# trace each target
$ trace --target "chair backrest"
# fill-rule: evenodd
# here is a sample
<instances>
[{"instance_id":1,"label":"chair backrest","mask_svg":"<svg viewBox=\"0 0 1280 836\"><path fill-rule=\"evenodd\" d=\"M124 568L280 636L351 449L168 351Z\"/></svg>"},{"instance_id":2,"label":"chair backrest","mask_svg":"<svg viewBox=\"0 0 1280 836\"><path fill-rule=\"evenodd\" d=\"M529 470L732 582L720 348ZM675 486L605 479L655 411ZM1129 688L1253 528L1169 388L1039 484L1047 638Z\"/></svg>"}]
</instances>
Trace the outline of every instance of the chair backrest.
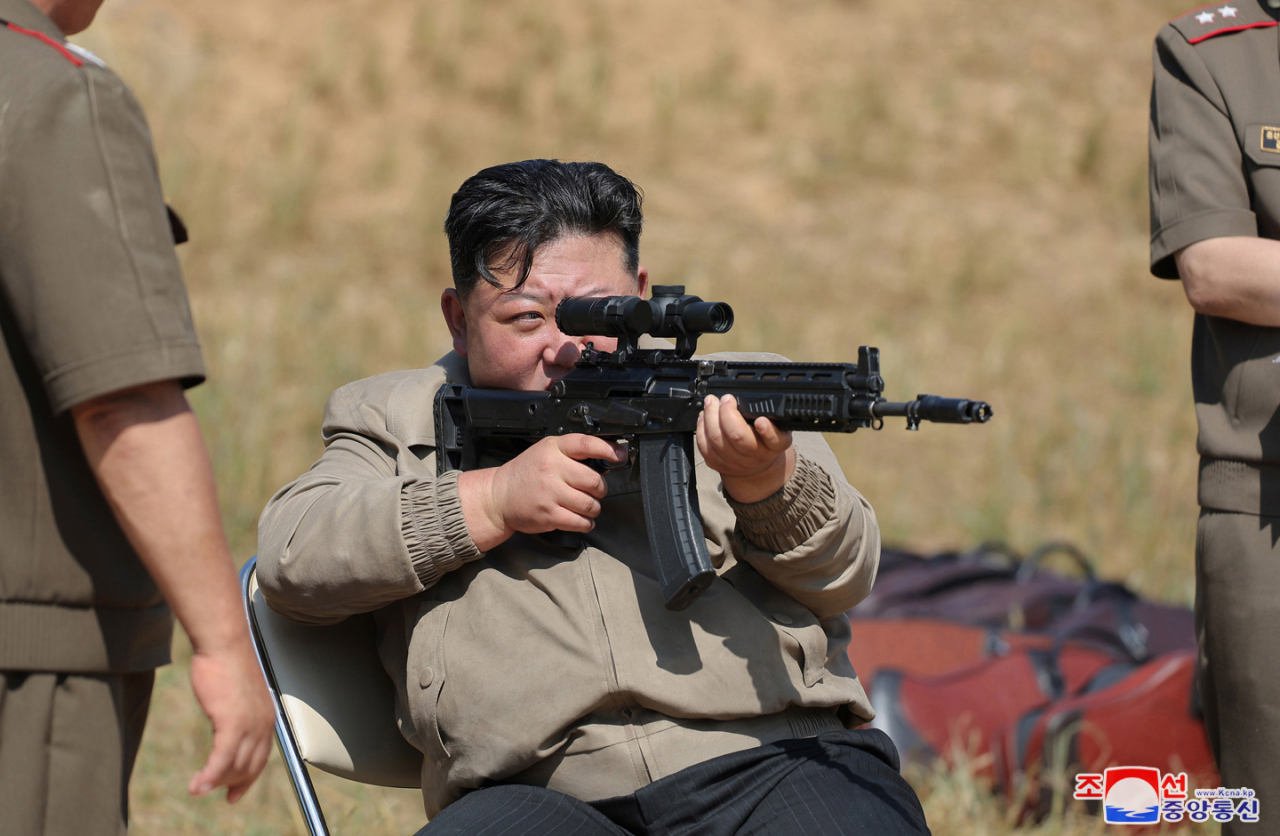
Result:
<instances>
[{"instance_id":1,"label":"chair backrest","mask_svg":"<svg viewBox=\"0 0 1280 836\"><path fill-rule=\"evenodd\" d=\"M394 787L419 788L423 755L406 741L397 727L394 684L379 662L372 615L355 616L332 626L310 626L293 623L274 612L266 603L255 579L256 557L242 569L242 584L251 628L267 680L285 722L276 723L282 749L287 749L284 736L290 733L298 754L305 762L330 773L358 782Z\"/></svg>"}]
</instances>

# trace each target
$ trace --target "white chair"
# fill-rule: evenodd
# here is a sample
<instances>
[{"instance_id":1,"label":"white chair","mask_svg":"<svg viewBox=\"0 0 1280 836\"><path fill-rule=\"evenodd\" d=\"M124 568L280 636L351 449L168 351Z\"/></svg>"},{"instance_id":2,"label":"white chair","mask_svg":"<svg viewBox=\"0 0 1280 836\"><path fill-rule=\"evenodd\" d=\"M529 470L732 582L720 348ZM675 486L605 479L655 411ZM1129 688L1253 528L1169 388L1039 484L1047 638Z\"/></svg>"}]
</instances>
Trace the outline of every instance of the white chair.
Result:
<instances>
[{"instance_id":1,"label":"white chair","mask_svg":"<svg viewBox=\"0 0 1280 836\"><path fill-rule=\"evenodd\" d=\"M317 627L292 623L270 609L256 583L256 555L242 567L240 578L246 611L258 658L276 709L276 736L308 828L313 836L328 836L329 832L305 764L354 781L391 787L419 788L422 754L405 741L396 724L394 685L378 661L373 618L369 615L351 617L337 625Z\"/></svg>"}]
</instances>

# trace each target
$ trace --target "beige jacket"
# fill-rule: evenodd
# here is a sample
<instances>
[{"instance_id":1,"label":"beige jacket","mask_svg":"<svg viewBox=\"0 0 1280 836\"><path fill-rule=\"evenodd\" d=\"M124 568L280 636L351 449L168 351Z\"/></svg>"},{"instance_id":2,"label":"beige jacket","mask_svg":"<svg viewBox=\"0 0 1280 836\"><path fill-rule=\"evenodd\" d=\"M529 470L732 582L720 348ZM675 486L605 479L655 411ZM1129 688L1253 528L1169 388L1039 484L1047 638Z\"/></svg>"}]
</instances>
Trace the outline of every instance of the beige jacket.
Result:
<instances>
[{"instance_id":1,"label":"beige jacket","mask_svg":"<svg viewBox=\"0 0 1280 836\"><path fill-rule=\"evenodd\" d=\"M868 594L880 552L873 510L845 479L820 434L796 434L797 474L779 494L754 505L730 505L715 473L698 458L697 479L708 547L720 577L687 611L668 612L651 565L638 486L615 470L594 531L567 544L540 536L518 535L484 555L475 550L462 518L455 473L436 477L432 397L444 382L467 382L464 360L452 353L428 369L390 373L351 384L331 395L324 419L325 454L310 471L274 495L260 519L259 580L269 603L284 615L306 623L332 623L356 612L377 611L382 662L398 687L400 729L423 754L424 804L431 815L470 789L498 779L543 785L589 800L628 793L695 763L767 742L862 724L874 715L846 655L850 632L843 613Z\"/></svg>"}]
</instances>

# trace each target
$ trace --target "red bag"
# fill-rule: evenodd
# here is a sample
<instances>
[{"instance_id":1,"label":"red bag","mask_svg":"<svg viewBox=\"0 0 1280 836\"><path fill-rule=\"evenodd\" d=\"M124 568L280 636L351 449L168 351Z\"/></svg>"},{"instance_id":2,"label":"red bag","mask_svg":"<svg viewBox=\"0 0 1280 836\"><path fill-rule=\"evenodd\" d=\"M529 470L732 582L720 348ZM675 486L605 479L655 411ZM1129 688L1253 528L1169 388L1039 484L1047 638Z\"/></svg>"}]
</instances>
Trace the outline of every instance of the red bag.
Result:
<instances>
[{"instance_id":1,"label":"red bag","mask_svg":"<svg viewBox=\"0 0 1280 836\"><path fill-rule=\"evenodd\" d=\"M905 761L930 763L940 757L990 777L1021 805L1022 815L1047 810L1052 794L1037 783L1048 762L1097 773L1109 765L1145 765L1210 780L1215 777L1203 725L1191 708L1196 650L1191 609L1144 601L1123 585L1099 581L1087 559L1069 544L1047 544L1023 560L1005 548L987 546L968 553L944 553L930 558L886 549L873 593L849 613L852 637L848 653L878 713L873 725L889 733ZM1067 554L1080 565L1082 577L1067 577L1042 570L1046 557Z\"/></svg>"},{"instance_id":2,"label":"red bag","mask_svg":"<svg viewBox=\"0 0 1280 836\"><path fill-rule=\"evenodd\" d=\"M869 695L878 713L872 725L887 732L898 746L902 760L927 763L940 756L953 763L963 759L973 763L979 773L990 774L991 738L1012 720L1064 696L1080 692L1097 674L1116 662L1111 654L1088 646L1071 643L1050 649L1026 648L970 663L940 675L920 675L889 668L879 671Z\"/></svg>"},{"instance_id":3,"label":"red bag","mask_svg":"<svg viewBox=\"0 0 1280 836\"><path fill-rule=\"evenodd\" d=\"M1046 810L1052 793L1040 782L1041 775L1051 773L1056 762L1074 771L1100 773L1109 766L1155 766L1163 772L1185 772L1201 786L1217 786L1218 779L1203 722L1193 707L1193 688L1196 665L1196 652L1183 649L1098 679L1081 693L1048 706L1036 707L1000 731L992 744L995 779L1010 798L1024 806L1024 812Z\"/></svg>"},{"instance_id":4,"label":"red bag","mask_svg":"<svg viewBox=\"0 0 1280 836\"><path fill-rule=\"evenodd\" d=\"M934 618L853 618L851 622L852 635L848 655L864 687L871 692L878 670L892 668L901 673L917 676L933 676L951 671L960 666L1023 649L1049 650L1055 642L1048 634L1018 633Z\"/></svg>"}]
</instances>

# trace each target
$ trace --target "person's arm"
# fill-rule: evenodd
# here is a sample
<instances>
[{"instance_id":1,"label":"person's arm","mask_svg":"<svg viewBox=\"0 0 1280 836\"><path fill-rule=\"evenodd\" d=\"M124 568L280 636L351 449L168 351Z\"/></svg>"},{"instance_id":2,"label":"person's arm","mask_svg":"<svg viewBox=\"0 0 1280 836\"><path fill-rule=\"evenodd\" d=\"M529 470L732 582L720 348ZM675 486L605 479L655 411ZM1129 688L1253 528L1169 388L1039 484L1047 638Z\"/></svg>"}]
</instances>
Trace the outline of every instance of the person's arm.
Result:
<instances>
[{"instance_id":1,"label":"person's arm","mask_svg":"<svg viewBox=\"0 0 1280 836\"><path fill-rule=\"evenodd\" d=\"M1208 315L1233 319L1260 326L1280 327L1280 241L1254 237L1234 236L1209 238L1194 243L1176 252L1174 258L1188 301L1196 311Z\"/></svg>"},{"instance_id":2,"label":"person's arm","mask_svg":"<svg viewBox=\"0 0 1280 836\"><path fill-rule=\"evenodd\" d=\"M748 425L731 396L723 399L708 398L700 421L696 441L707 465L720 474L724 493L736 517L742 557L774 585L823 619L845 612L869 594L879 559L879 533L874 514L866 500L846 482L828 445L819 433L782 433L763 417Z\"/></svg>"},{"instance_id":3,"label":"person's arm","mask_svg":"<svg viewBox=\"0 0 1280 836\"><path fill-rule=\"evenodd\" d=\"M279 490L268 502L259 520L257 577L267 603L286 618L305 624L334 624L354 614L374 611L431 587L442 575L482 555L468 534L459 499L457 472L436 476L434 462L419 460L430 448L413 447L387 427L390 413L419 416L431 405L430 393L444 380L444 371L434 368L438 378L418 381L421 371L391 373L349 384L334 392L326 402L321 431L325 449L320 459L305 473ZM417 393L411 406L390 403L401 385ZM408 435L429 438L430 429L415 425Z\"/></svg>"},{"instance_id":4,"label":"person's arm","mask_svg":"<svg viewBox=\"0 0 1280 836\"><path fill-rule=\"evenodd\" d=\"M1149 187L1151 230L1151 272L1159 278L1180 279L1189 302L1198 312L1266 325L1280 324L1280 271L1280 244L1258 238L1259 221L1253 209L1246 173L1249 167L1228 103L1215 77L1193 45L1172 23L1161 30L1154 43L1149 135Z\"/></svg>"},{"instance_id":5,"label":"person's arm","mask_svg":"<svg viewBox=\"0 0 1280 836\"><path fill-rule=\"evenodd\" d=\"M221 524L211 466L200 429L178 382L167 381L139 386L90 399L71 408L77 432L91 468L120 525L192 641L191 685L213 728L213 748L205 765L191 780L188 791L198 795L226 785L228 802L238 800L261 773L269 753L274 711L251 645L236 575Z\"/></svg>"},{"instance_id":6,"label":"person's arm","mask_svg":"<svg viewBox=\"0 0 1280 836\"><path fill-rule=\"evenodd\" d=\"M576 435L545 439L502 467L436 475L434 462L416 466L425 448L410 445L388 427L388 415L416 414L430 407L435 389L444 378L442 369L434 385L418 371L387 374L351 384L336 391L326 404L322 430L326 451L310 470L272 496L260 519L258 579L267 601L280 614L304 624L336 623L353 614L372 611L430 588L444 575L507 540L515 531L590 530L604 494L604 479L579 459L621 457L612 444L602 439ZM426 439L424 428L416 426L399 433Z\"/></svg>"}]
</instances>

